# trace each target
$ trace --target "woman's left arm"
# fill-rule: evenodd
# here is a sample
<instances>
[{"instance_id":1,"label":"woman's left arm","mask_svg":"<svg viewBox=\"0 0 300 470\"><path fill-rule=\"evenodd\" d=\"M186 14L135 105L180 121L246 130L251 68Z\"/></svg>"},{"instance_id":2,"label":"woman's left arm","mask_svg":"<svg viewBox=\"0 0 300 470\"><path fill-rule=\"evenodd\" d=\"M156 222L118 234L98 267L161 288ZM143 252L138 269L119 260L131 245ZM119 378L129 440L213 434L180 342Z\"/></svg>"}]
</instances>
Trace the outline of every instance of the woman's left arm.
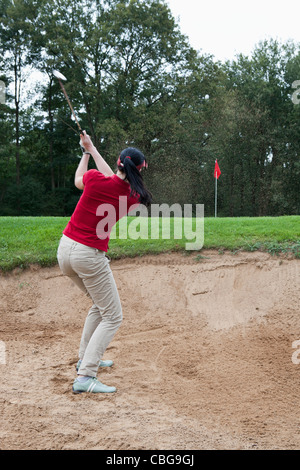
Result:
<instances>
[{"instance_id":1,"label":"woman's left arm","mask_svg":"<svg viewBox=\"0 0 300 470\"><path fill-rule=\"evenodd\" d=\"M83 178L84 173L87 171L88 168L89 156L90 158L89 154L84 153L82 157L79 164L75 174L75 178L74 180L75 186L79 189L84 189Z\"/></svg>"}]
</instances>

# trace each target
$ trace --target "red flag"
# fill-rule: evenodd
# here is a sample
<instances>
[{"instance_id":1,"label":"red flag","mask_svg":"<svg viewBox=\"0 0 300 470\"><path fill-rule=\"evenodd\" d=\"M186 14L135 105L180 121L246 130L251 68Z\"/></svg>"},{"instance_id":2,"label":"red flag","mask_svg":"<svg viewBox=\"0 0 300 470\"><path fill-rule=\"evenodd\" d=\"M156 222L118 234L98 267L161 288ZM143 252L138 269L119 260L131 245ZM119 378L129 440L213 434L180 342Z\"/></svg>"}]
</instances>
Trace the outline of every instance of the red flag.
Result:
<instances>
[{"instance_id":1,"label":"red flag","mask_svg":"<svg viewBox=\"0 0 300 470\"><path fill-rule=\"evenodd\" d=\"M217 160L215 162L214 177L218 179L221 174L221 173Z\"/></svg>"}]
</instances>

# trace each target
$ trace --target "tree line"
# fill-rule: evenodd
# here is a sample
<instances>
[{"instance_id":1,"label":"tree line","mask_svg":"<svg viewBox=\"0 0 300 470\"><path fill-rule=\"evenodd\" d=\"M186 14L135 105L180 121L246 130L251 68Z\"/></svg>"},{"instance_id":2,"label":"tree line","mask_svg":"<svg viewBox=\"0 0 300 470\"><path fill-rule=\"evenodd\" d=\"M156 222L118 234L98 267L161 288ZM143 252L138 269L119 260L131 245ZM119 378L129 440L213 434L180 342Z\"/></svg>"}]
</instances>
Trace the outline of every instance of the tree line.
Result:
<instances>
[{"instance_id":1,"label":"tree line","mask_svg":"<svg viewBox=\"0 0 300 470\"><path fill-rule=\"evenodd\" d=\"M87 130L101 154L114 169L121 149L130 146L139 147L146 156L149 166L144 178L157 203L204 204L206 217L214 215L214 165L217 158L222 174L218 181L218 216L262 216L300 213L300 106L298 98L300 74L300 46L292 41L283 44L272 38L256 44L250 57L239 53L233 60L223 63L216 61L212 55L194 50L180 30L167 4L162 0L0 0L0 79L5 88L5 101L0 102L0 215L37 215L70 216L81 194L74 186L74 175L80 154L78 131L58 82L52 73L55 68L68 78L64 84L83 129ZM31 83L33 71L41 79Z\"/></svg>"}]
</instances>

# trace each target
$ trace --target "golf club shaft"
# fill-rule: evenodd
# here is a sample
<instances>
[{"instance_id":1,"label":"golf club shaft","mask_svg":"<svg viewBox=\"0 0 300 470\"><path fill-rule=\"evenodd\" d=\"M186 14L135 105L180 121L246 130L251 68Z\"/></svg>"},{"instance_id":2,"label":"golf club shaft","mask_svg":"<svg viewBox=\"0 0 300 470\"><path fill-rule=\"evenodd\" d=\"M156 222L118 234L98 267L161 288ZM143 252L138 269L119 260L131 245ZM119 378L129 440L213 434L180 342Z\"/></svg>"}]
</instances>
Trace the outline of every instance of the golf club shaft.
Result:
<instances>
[{"instance_id":1,"label":"golf club shaft","mask_svg":"<svg viewBox=\"0 0 300 470\"><path fill-rule=\"evenodd\" d=\"M60 79L58 79L59 82L63 92L66 98L72 113L74 117L78 127L80 131L81 134L82 132L82 130L80 125L78 121L74 111L72 105L68 96L62 83Z\"/></svg>"},{"instance_id":2,"label":"golf club shaft","mask_svg":"<svg viewBox=\"0 0 300 470\"><path fill-rule=\"evenodd\" d=\"M59 116L57 115L56 117L61 121L67 126L71 129L78 135L80 135L80 132L79 132L71 126Z\"/></svg>"}]
</instances>

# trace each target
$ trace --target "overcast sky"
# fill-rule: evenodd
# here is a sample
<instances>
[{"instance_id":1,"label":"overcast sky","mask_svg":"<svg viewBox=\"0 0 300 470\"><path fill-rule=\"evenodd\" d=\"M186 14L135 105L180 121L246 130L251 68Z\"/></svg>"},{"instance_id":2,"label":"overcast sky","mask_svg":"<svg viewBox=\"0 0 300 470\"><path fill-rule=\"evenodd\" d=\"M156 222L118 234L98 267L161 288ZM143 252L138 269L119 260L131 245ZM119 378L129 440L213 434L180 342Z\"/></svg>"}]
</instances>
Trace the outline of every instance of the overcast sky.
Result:
<instances>
[{"instance_id":1,"label":"overcast sky","mask_svg":"<svg viewBox=\"0 0 300 470\"><path fill-rule=\"evenodd\" d=\"M189 37L191 46L205 54L213 54L217 60L233 59L236 53L250 55L256 44L261 40L272 38L284 42L290 39L300 43L300 0L294 0L203 0L166 0L175 18L179 20L181 32Z\"/></svg>"}]
</instances>

